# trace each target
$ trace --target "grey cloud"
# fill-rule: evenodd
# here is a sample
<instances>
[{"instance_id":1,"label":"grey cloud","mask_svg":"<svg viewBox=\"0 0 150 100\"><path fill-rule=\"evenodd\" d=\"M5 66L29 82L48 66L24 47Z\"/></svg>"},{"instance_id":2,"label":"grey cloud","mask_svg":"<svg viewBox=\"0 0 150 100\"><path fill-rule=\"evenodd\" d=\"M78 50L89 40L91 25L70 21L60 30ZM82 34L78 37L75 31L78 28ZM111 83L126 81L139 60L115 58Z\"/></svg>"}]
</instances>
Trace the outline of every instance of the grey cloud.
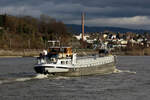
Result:
<instances>
[{"instance_id":1,"label":"grey cloud","mask_svg":"<svg viewBox=\"0 0 150 100\"><path fill-rule=\"evenodd\" d=\"M101 16L108 17L128 17L140 15L148 15L149 17L150 13L149 14L150 6L149 8L150 1L148 0L79 0L81 1L77 0L1 0L0 3L1 6L9 7L10 6L20 7L21 6L30 6L35 9L40 10L45 13L45 12L48 13L54 12L67 14L65 13L77 14L75 13L80 12L85 11L86 13L93 14L93 16L98 17L103 17Z\"/></svg>"},{"instance_id":2,"label":"grey cloud","mask_svg":"<svg viewBox=\"0 0 150 100\"><path fill-rule=\"evenodd\" d=\"M142 28L147 28L147 27L149 23L143 22L145 21L149 22L150 10L150 6L149 8L150 1L148 0L1 0L0 3L0 13L4 9L8 11L5 11L11 14L18 14L31 15L39 18L40 14L46 14L59 20L61 20L65 22L66 23L73 23L71 24L77 23L79 24L80 23L81 13L83 10L86 14L85 18L86 16L87 24L90 25L96 25L96 26L105 24L109 26L110 25L115 25L113 24L118 22L117 21L125 18L127 19L122 21L122 22L127 24L118 23L118 26L126 27L131 26L136 28L139 26L136 24L141 24ZM134 20L138 22L139 23L130 24L132 23L125 23L132 20ZM144 21L140 22L139 21L139 20L143 20L143 16L145 18ZM135 20L134 18L137 18L137 16L140 16L140 18ZM103 20L107 21L104 23ZM107 20L109 19L109 23Z\"/></svg>"}]
</instances>

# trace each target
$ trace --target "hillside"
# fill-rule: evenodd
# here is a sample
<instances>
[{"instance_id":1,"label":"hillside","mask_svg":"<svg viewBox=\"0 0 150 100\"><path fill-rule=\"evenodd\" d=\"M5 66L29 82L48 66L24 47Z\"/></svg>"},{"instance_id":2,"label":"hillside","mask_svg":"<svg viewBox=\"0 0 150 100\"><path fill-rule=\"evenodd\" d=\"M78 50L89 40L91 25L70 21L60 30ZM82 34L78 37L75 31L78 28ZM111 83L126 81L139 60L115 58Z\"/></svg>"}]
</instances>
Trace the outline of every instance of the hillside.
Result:
<instances>
[{"instance_id":1,"label":"hillside","mask_svg":"<svg viewBox=\"0 0 150 100\"><path fill-rule=\"evenodd\" d=\"M118 32L122 33L129 32L139 33L150 32L150 30L146 30L136 29L132 29L117 27L91 27L85 26L85 32L103 32L107 30L110 31L114 32ZM66 24L66 25L70 31L76 33L80 33L81 31L81 25L70 24Z\"/></svg>"},{"instance_id":2,"label":"hillside","mask_svg":"<svg viewBox=\"0 0 150 100\"><path fill-rule=\"evenodd\" d=\"M52 18L49 16L45 15L41 15L40 18L35 18L31 16L20 16L4 15L0 15L0 49L37 49L46 48L47 44L46 44L48 40L59 40L61 43L61 45L65 45L69 43L68 41L70 41L70 38L69 38L71 34L69 33L67 33L67 29L64 23L60 21L56 21L56 19Z\"/></svg>"}]
</instances>

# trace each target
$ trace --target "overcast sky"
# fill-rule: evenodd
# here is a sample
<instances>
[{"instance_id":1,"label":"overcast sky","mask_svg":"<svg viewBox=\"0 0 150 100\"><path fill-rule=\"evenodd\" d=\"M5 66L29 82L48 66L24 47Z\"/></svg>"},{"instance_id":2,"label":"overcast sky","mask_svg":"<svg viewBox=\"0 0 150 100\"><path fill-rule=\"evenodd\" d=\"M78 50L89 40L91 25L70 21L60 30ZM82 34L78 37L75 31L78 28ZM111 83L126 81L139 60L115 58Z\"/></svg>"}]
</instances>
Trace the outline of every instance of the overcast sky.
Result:
<instances>
[{"instance_id":1,"label":"overcast sky","mask_svg":"<svg viewBox=\"0 0 150 100\"><path fill-rule=\"evenodd\" d=\"M122 27L126 28L143 29L149 29L150 31L150 0L0 0L0 13L5 13L16 15L30 15L36 17L38 17L42 14L46 14L52 17L62 21L67 24L80 24L81 22L81 12L85 11L85 24L88 26L105 26Z\"/></svg>"}]
</instances>

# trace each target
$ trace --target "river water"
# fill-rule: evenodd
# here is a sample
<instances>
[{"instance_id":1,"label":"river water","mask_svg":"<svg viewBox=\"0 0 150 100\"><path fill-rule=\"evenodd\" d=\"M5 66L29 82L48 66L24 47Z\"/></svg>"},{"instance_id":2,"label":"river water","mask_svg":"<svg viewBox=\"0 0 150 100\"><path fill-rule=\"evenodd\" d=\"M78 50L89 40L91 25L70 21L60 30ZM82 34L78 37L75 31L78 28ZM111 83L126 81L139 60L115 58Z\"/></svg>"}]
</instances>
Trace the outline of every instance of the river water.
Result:
<instances>
[{"instance_id":1,"label":"river water","mask_svg":"<svg viewBox=\"0 0 150 100\"><path fill-rule=\"evenodd\" d=\"M150 100L150 56L119 56L118 59L117 67L120 71L117 73L106 75L101 76L99 75L85 76L77 77L48 77L36 74L33 69L33 66L35 62L35 58L0 58L0 100Z\"/></svg>"}]
</instances>

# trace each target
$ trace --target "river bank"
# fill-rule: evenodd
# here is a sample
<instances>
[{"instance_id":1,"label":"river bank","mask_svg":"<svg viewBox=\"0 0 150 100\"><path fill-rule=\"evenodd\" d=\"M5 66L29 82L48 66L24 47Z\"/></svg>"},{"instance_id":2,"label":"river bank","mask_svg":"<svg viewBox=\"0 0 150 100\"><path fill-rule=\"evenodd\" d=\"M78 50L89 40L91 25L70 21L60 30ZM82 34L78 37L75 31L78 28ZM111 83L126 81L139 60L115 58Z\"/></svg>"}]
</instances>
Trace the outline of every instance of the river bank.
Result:
<instances>
[{"instance_id":1,"label":"river bank","mask_svg":"<svg viewBox=\"0 0 150 100\"><path fill-rule=\"evenodd\" d=\"M7 50L1 49L0 52L0 57L35 57L39 55L39 53L40 53L44 50L40 49L31 49L15 50ZM122 51L112 52L113 55L128 56L150 56L150 48L146 48L148 49L138 50L126 51ZM89 55L93 55L98 53L99 52L92 49L77 49L79 50L74 50L74 52L78 54L80 56Z\"/></svg>"},{"instance_id":2,"label":"river bank","mask_svg":"<svg viewBox=\"0 0 150 100\"><path fill-rule=\"evenodd\" d=\"M140 49L138 49L126 51L121 51L113 52L112 54L116 55L125 56L150 56L150 48L147 48L143 49L138 50Z\"/></svg>"},{"instance_id":3,"label":"river bank","mask_svg":"<svg viewBox=\"0 0 150 100\"><path fill-rule=\"evenodd\" d=\"M137 49L126 51L117 51L111 52L111 54L121 56L150 56L150 48L146 48L144 49ZM98 51L96 51L92 49L79 49L78 51L77 49L77 54L81 56L88 55L98 54Z\"/></svg>"},{"instance_id":4,"label":"river bank","mask_svg":"<svg viewBox=\"0 0 150 100\"><path fill-rule=\"evenodd\" d=\"M35 57L39 56L40 52L41 54L43 50L41 49L30 49L16 50L12 50L6 49L8 50L1 49L0 52L0 57ZM73 52L77 53L78 56L91 55L93 55L97 53L98 52L91 49L83 49L85 50L81 49L77 49L79 50L74 50Z\"/></svg>"},{"instance_id":5,"label":"river bank","mask_svg":"<svg viewBox=\"0 0 150 100\"><path fill-rule=\"evenodd\" d=\"M38 49L30 49L16 50L2 50L4 49L0 50L0 57L33 57L38 56L41 51L42 53L42 50Z\"/></svg>"}]
</instances>

